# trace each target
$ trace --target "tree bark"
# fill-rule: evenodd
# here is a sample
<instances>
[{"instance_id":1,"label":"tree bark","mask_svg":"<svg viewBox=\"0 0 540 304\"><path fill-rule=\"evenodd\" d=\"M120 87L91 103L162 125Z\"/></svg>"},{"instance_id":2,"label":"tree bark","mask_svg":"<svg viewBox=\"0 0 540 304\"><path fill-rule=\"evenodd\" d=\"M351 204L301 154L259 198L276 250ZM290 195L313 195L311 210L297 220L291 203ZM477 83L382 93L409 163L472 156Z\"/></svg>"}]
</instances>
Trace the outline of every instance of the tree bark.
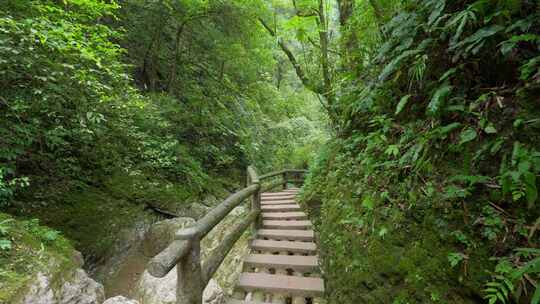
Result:
<instances>
[{"instance_id":1,"label":"tree bark","mask_svg":"<svg viewBox=\"0 0 540 304\"><path fill-rule=\"evenodd\" d=\"M320 58L323 76L323 80L324 90L322 94L325 98L330 106L331 104L332 106L334 98L333 93L331 76L328 59L328 33L325 13L324 6L324 0L319 0L319 7L318 11L319 19L319 36L321 47L321 56Z\"/></svg>"},{"instance_id":2,"label":"tree bark","mask_svg":"<svg viewBox=\"0 0 540 304\"><path fill-rule=\"evenodd\" d=\"M185 25L186 25L187 21L183 21L178 27L176 33L175 47L173 59L173 64L172 62L171 69L169 79L167 87L167 92L170 93L172 92L172 88L174 83L176 79L178 60L179 62L179 56L180 42L183 30Z\"/></svg>"},{"instance_id":3,"label":"tree bark","mask_svg":"<svg viewBox=\"0 0 540 304\"><path fill-rule=\"evenodd\" d=\"M270 34L272 36L277 38L278 44L280 48L287 57L295 70L296 74L304 86L308 89L318 94L322 94L319 88L313 85L313 84L308 78L293 53L281 38L277 37L275 31L261 18L258 19L263 26Z\"/></svg>"}]
</instances>

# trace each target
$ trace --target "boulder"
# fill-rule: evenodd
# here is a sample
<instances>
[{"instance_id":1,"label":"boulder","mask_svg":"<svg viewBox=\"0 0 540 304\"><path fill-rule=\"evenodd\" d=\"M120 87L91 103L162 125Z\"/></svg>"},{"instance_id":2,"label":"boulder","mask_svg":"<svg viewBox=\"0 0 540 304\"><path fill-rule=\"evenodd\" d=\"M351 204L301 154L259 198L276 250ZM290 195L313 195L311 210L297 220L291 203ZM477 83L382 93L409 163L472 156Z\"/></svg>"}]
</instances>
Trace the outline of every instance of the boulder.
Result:
<instances>
[{"instance_id":1,"label":"boulder","mask_svg":"<svg viewBox=\"0 0 540 304\"><path fill-rule=\"evenodd\" d=\"M126 298L127 297L119 296L115 296L117 297L113 297L106 300L103 304L140 304L138 301Z\"/></svg>"},{"instance_id":2,"label":"boulder","mask_svg":"<svg viewBox=\"0 0 540 304\"><path fill-rule=\"evenodd\" d=\"M17 301L13 304L19 303L24 304L70 304L74 303L81 304L101 304L105 298L103 286L90 278L83 269L77 268L64 274L56 273L50 273L38 272L26 292L22 297L22 301ZM57 281L65 278L69 278L59 285Z\"/></svg>"},{"instance_id":3,"label":"boulder","mask_svg":"<svg viewBox=\"0 0 540 304\"><path fill-rule=\"evenodd\" d=\"M204 291L203 296L203 303L212 304L217 304L224 303L226 295L231 295L235 284L242 269L242 260L244 256L249 250L248 246L249 232L246 232L239 240L231 250L214 276L209 282ZM137 296L141 303L146 304L175 304L177 279L176 267L163 278L157 278L153 277L145 270L139 281L137 291ZM246 211L244 207L237 207L202 240L201 245L201 254L203 263L209 257L211 252L221 243L231 230L233 226L239 222L245 215ZM160 222L155 224L156 230L145 238L145 242L148 242L147 247L147 253L157 254L172 240L177 229L193 224L195 222L185 222L187 220L180 218ZM157 240L157 238L167 239L166 243L162 240Z\"/></svg>"},{"instance_id":4,"label":"boulder","mask_svg":"<svg viewBox=\"0 0 540 304\"><path fill-rule=\"evenodd\" d=\"M175 218L158 222L151 226L149 230L146 233L144 238L142 242L142 250L144 255L149 258L153 257L163 250L171 243L177 230L188 227L194 224L195 220L191 218L187 217L178 217L180 218Z\"/></svg>"}]
</instances>

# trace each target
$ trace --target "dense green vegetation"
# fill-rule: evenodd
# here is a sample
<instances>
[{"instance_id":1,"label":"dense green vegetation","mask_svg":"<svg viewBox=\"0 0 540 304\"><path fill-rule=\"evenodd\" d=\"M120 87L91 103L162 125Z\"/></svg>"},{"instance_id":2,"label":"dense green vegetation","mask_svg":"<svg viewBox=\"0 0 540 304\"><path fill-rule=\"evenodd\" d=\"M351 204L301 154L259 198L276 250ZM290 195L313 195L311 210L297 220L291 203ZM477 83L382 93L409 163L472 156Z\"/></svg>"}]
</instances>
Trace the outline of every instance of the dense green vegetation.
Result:
<instances>
[{"instance_id":1,"label":"dense green vegetation","mask_svg":"<svg viewBox=\"0 0 540 304\"><path fill-rule=\"evenodd\" d=\"M310 174L301 194L317 225L320 236L329 303L540 303L540 212L538 206L538 175L540 171L540 5L535 0L351 0L127 1L69 0L29 1L15 0L6 4L0 14L0 209L12 215L0 217L0 277L18 281L19 238L3 226L24 227L28 218L36 218L64 234L94 264L108 255L118 231L148 217L147 209L177 213L194 202L224 195L244 182L244 167L253 162L261 172L282 167L306 167L310 162ZM53 249L54 242L42 242Z\"/></svg>"},{"instance_id":2,"label":"dense green vegetation","mask_svg":"<svg viewBox=\"0 0 540 304\"><path fill-rule=\"evenodd\" d=\"M340 41L342 70L336 73L339 97L332 106L334 124L340 135L328 143L311 170L311 176L304 193L305 200L315 206L320 204L319 221L330 300L334 303L537 303L540 297L538 282L540 262L539 239L538 176L540 164L538 95L540 91L539 6L535 1L427 1L341 1L343 18L344 28Z\"/></svg>"},{"instance_id":3,"label":"dense green vegetation","mask_svg":"<svg viewBox=\"0 0 540 304\"><path fill-rule=\"evenodd\" d=\"M0 190L0 209L18 217L15 221L37 218L44 224L62 232L85 256L89 268L109 258L121 231L147 219L156 210L180 214L194 202L214 203L243 183L245 166L256 163L262 171L284 166L303 167L322 136L310 136L324 131L318 122L323 119L313 95L301 87L286 67L276 77L276 64L279 54L273 50L273 43L262 27L252 26L254 2L158 1L128 1L122 2L91 0L50 1L7 1L0 12ZM25 244L7 228L0 236L0 280L17 281L17 274L13 271L24 257L17 248ZM18 275L31 275L31 271L21 271Z\"/></svg>"}]
</instances>

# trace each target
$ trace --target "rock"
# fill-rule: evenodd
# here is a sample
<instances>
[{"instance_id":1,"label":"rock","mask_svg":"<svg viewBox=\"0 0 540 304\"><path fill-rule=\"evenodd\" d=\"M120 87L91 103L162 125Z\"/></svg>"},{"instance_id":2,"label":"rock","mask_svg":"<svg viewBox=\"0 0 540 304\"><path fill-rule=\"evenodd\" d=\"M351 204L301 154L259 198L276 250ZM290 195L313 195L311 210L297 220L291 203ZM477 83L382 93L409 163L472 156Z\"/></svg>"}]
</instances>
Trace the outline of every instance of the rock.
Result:
<instances>
[{"instance_id":1,"label":"rock","mask_svg":"<svg viewBox=\"0 0 540 304\"><path fill-rule=\"evenodd\" d=\"M205 215L211 208L199 203L192 203L189 207L178 210L177 213L184 217L190 217L195 219L199 219Z\"/></svg>"},{"instance_id":2,"label":"rock","mask_svg":"<svg viewBox=\"0 0 540 304\"><path fill-rule=\"evenodd\" d=\"M83 269L76 269L74 275L71 280L64 283L61 290L61 299L59 303L64 304L69 304L73 303L82 304L86 304L101 303L105 298L103 286L89 277Z\"/></svg>"},{"instance_id":3,"label":"rock","mask_svg":"<svg viewBox=\"0 0 540 304\"><path fill-rule=\"evenodd\" d=\"M115 296L117 297L113 297L106 300L103 304L140 304L138 301L126 298L127 297L119 296Z\"/></svg>"},{"instance_id":4,"label":"rock","mask_svg":"<svg viewBox=\"0 0 540 304\"><path fill-rule=\"evenodd\" d=\"M104 299L104 290L102 285L96 282L89 277L84 270L77 268L66 274L57 273L55 274L38 272L25 295L22 297L22 301L17 301L13 304L19 303L26 304L71 304L75 303L80 304L101 304ZM62 284L58 285L57 281L66 278L70 278Z\"/></svg>"},{"instance_id":5,"label":"rock","mask_svg":"<svg viewBox=\"0 0 540 304\"><path fill-rule=\"evenodd\" d=\"M73 262L80 267L84 266L84 258L81 252L74 250L72 257Z\"/></svg>"},{"instance_id":6,"label":"rock","mask_svg":"<svg viewBox=\"0 0 540 304\"><path fill-rule=\"evenodd\" d=\"M212 304L220 304L224 303L225 295L225 294L223 290L214 279L211 279L203 292L203 303Z\"/></svg>"},{"instance_id":7,"label":"rock","mask_svg":"<svg viewBox=\"0 0 540 304\"><path fill-rule=\"evenodd\" d=\"M142 242L142 251L145 256L150 258L156 255L168 246L173 239L175 234L177 230L193 225L196 221L194 219L186 217L181 217L172 219L161 221L152 225L146 234Z\"/></svg>"},{"instance_id":8,"label":"rock","mask_svg":"<svg viewBox=\"0 0 540 304\"><path fill-rule=\"evenodd\" d=\"M204 291L203 296L203 303L212 304L219 304L224 303L226 295L231 295L235 284L242 269L242 260L245 254L249 251L248 244L249 232L246 232L238 241L232 249L214 276L209 282ZM176 295L177 275L175 267L164 278L158 278L152 277L146 270L142 275L137 288L137 296L141 303L148 304L171 304L175 303ZM214 249L219 246L235 224L244 217L246 210L242 207L236 208L204 238L201 244L201 254L203 263ZM154 254L166 247L165 243L158 239L170 233L167 244L171 240L180 223L184 223L185 227L194 223L194 221L189 223L184 219L179 218L160 222L156 224L156 230L145 239L147 243L147 250Z\"/></svg>"},{"instance_id":9,"label":"rock","mask_svg":"<svg viewBox=\"0 0 540 304\"><path fill-rule=\"evenodd\" d=\"M138 296L141 303L148 304L176 304L176 281L177 274L175 266L164 278L156 278L152 276L146 271L143 274L139 283L139 292ZM211 279L203 292L203 304L220 304L224 303L224 297L225 293L214 279Z\"/></svg>"}]
</instances>

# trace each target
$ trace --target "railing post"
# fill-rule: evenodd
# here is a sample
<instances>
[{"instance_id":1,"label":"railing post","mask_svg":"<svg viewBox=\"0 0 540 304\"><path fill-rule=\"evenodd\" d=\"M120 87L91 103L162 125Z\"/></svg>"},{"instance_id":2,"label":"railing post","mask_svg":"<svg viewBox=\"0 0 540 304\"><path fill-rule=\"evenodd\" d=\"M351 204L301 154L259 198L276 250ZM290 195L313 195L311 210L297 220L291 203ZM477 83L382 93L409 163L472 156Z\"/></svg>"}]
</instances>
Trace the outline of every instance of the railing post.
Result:
<instances>
[{"instance_id":1,"label":"railing post","mask_svg":"<svg viewBox=\"0 0 540 304\"><path fill-rule=\"evenodd\" d=\"M288 176L288 172L286 171L284 171L283 174L283 189L286 190L287 188L287 187L288 179L287 181Z\"/></svg>"},{"instance_id":2,"label":"railing post","mask_svg":"<svg viewBox=\"0 0 540 304\"><path fill-rule=\"evenodd\" d=\"M181 259L180 259L177 265L177 279L176 304L201 304L203 296L202 276L200 254L200 237L194 229L184 229L185 234L179 236L177 233L177 238L188 240L190 244L190 251Z\"/></svg>"},{"instance_id":3,"label":"railing post","mask_svg":"<svg viewBox=\"0 0 540 304\"><path fill-rule=\"evenodd\" d=\"M261 190L260 181L258 177L258 175L254 167L253 166L249 166L247 170L248 186L252 184L258 184L259 186L257 190L254 193L251 200L251 210L254 211L260 211L261 209L261 203L260 205L261 197ZM253 224L253 228L255 231L260 228L260 216L259 216L254 220Z\"/></svg>"}]
</instances>

